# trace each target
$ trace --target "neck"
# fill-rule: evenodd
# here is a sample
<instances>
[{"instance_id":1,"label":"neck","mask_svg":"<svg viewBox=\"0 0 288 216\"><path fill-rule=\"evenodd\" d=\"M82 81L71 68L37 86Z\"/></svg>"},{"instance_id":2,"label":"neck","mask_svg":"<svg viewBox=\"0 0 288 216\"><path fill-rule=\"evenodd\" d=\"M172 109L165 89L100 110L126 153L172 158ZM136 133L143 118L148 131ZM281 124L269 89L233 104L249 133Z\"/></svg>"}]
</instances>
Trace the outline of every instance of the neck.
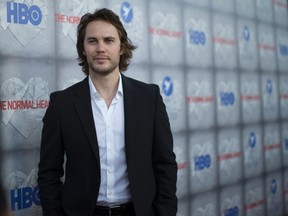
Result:
<instances>
[{"instance_id":1,"label":"neck","mask_svg":"<svg viewBox=\"0 0 288 216\"><path fill-rule=\"evenodd\" d=\"M116 73L112 73L106 76L98 76L94 74L94 75L91 74L90 76L94 86L97 91L104 100L108 108L116 94L118 88L119 80L120 73L118 72Z\"/></svg>"}]
</instances>

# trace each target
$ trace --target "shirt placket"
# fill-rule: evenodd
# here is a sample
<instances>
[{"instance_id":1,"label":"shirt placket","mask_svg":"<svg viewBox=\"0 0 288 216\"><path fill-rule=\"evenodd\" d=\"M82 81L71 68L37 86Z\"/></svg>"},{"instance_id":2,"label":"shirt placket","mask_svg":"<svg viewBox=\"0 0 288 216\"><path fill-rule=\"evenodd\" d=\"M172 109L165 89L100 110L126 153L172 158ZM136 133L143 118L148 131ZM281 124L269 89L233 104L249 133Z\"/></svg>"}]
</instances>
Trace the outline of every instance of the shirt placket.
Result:
<instances>
[{"instance_id":1,"label":"shirt placket","mask_svg":"<svg viewBox=\"0 0 288 216\"><path fill-rule=\"evenodd\" d=\"M106 132L106 146L107 166L107 197L108 201L113 202L114 190L114 186L115 176L114 174L115 170L113 169L114 165L114 156L113 158L114 153L113 144L114 143L113 128L112 115L116 105L117 100L114 98L110 106L107 110L106 117L105 116Z\"/></svg>"}]
</instances>

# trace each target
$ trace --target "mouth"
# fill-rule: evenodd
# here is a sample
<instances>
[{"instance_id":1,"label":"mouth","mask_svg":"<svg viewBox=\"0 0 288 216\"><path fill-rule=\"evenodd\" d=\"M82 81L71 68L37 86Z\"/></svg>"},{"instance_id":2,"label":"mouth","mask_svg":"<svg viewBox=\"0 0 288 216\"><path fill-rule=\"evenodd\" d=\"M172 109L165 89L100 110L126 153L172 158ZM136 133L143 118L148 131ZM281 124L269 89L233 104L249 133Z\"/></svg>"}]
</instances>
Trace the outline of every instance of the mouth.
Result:
<instances>
[{"instance_id":1,"label":"mouth","mask_svg":"<svg viewBox=\"0 0 288 216\"><path fill-rule=\"evenodd\" d=\"M104 60L108 60L109 58L105 56L97 56L96 55L95 60L101 60L99 61Z\"/></svg>"},{"instance_id":2,"label":"mouth","mask_svg":"<svg viewBox=\"0 0 288 216\"><path fill-rule=\"evenodd\" d=\"M105 57L97 57L93 59L95 60L94 61L98 64L105 64L109 59Z\"/></svg>"}]
</instances>

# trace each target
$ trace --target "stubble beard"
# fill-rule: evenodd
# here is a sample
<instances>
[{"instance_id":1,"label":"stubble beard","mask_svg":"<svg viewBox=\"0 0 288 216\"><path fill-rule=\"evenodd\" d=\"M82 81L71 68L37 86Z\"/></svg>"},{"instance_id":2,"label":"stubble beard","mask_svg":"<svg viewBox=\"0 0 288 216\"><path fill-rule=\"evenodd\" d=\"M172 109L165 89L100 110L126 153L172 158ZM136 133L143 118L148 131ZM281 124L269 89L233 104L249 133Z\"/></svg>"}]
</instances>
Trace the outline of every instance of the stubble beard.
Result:
<instances>
[{"instance_id":1,"label":"stubble beard","mask_svg":"<svg viewBox=\"0 0 288 216\"><path fill-rule=\"evenodd\" d=\"M118 64L114 63L109 66L105 67L102 68L100 65L100 67L98 66L93 65L93 64L89 66L89 70L94 73L96 74L104 77L107 76L113 72L117 68Z\"/></svg>"}]
</instances>

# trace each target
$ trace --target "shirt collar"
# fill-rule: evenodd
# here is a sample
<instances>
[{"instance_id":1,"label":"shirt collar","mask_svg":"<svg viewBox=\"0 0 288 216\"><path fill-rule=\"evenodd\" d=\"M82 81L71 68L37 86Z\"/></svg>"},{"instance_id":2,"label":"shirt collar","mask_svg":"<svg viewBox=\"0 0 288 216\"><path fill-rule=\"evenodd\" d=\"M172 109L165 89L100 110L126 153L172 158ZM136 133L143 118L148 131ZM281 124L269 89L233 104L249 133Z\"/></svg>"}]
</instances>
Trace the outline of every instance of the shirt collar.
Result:
<instances>
[{"instance_id":1,"label":"shirt collar","mask_svg":"<svg viewBox=\"0 0 288 216\"><path fill-rule=\"evenodd\" d=\"M95 97L95 95L98 99L99 98L101 97L99 93L97 91L94 85L90 76L89 74L89 86L91 98ZM119 72L119 78L118 89L115 96L117 99L121 96L123 96L123 90L122 81L122 77Z\"/></svg>"}]
</instances>

